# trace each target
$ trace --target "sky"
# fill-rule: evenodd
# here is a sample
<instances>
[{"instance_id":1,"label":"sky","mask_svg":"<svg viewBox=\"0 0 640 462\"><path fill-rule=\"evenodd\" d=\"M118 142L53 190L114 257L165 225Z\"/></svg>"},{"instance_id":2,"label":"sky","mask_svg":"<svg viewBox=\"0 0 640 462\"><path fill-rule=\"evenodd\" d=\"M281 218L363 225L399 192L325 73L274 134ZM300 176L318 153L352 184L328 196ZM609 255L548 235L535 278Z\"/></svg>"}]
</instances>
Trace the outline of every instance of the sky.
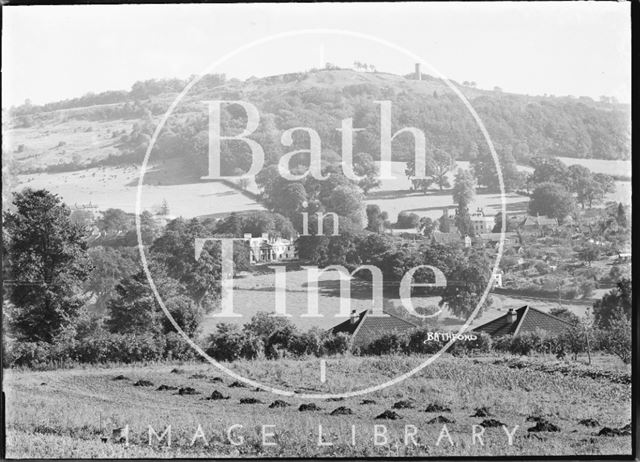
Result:
<instances>
[{"instance_id":1,"label":"sky","mask_svg":"<svg viewBox=\"0 0 640 462\"><path fill-rule=\"evenodd\" d=\"M185 77L203 72L211 63L249 43L273 35L296 30L331 29L372 36L421 57L431 66L423 71L436 76L432 69L455 81L475 81L479 88L501 87L504 91L534 95L614 96L621 102L630 102L631 85L630 4L626 2L565 2L415 3L253 4L3 6L3 30L2 107L21 104L28 98L35 105L107 90L128 90L135 81L153 78ZM413 71L415 59L406 53L373 40L332 33L307 32L303 34L273 40L237 54L211 71L243 79L306 70L328 62L350 68L355 60L375 65L378 70L404 75Z\"/></svg>"}]
</instances>

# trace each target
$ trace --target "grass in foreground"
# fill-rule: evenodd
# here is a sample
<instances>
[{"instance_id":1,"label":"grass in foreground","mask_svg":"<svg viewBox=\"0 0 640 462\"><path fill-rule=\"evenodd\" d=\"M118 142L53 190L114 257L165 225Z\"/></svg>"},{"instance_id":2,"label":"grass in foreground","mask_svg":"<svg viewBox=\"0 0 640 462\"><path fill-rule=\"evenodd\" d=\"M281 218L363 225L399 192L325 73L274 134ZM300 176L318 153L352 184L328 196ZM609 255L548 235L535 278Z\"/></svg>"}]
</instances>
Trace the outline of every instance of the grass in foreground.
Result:
<instances>
[{"instance_id":1,"label":"grass in foreground","mask_svg":"<svg viewBox=\"0 0 640 462\"><path fill-rule=\"evenodd\" d=\"M176 365L137 366L110 368L93 368L38 372L6 371L7 457L225 457L262 456L307 457L505 455L555 455L630 454L632 438L596 436L602 426L619 428L629 423L631 386L603 379L511 368L502 363L494 364L495 356L480 358L456 358L446 355L420 373L389 389L337 402L318 399L319 411L300 412L297 407L312 400L278 396L248 387L229 387L234 380L203 364L176 366L180 373L171 373ZM426 358L396 357L331 359L327 363L327 383L319 383L319 360L245 361L230 365L236 372L278 387L288 386L303 393L355 390L401 374ZM472 441L472 426L486 419L471 416L479 407L484 407L511 432L518 425L510 446L503 427L486 428L482 443ZM130 429L129 445L101 442L101 436L127 424ZM528 416L542 416L559 427L559 432L527 432L536 422L527 421ZM149 424L159 435L171 424L172 444L148 444ZM176 390L156 391L159 385L193 388L201 394L181 395ZM403 418L396 420L374 420L384 410L392 410ZM433 403L450 408L451 412L424 413L426 406ZM245 438L241 445L231 445L227 433L232 425L243 425L232 430L232 439ZM352 409L352 415L329 415L340 406ZM290 404L289 408L268 408L277 398ZM590 418L598 420L599 427L586 427L578 421ZM205 400L216 389L229 399ZM415 407L394 409L392 405L404 399ZM374 444L375 425L387 435ZM152 387L133 386L140 378L154 383ZM200 424L207 446L200 437L191 445ZM262 403L240 404L241 398L255 398ZM322 426L323 442L333 446L318 445L319 426ZM428 422L441 415L453 423ZM446 435L435 445L445 426L451 437L451 443ZM266 438L273 446L264 445L262 432L275 434ZM405 440L405 432L413 432L416 437ZM375 400L375 404L362 404L363 399ZM127 376L128 380L112 380L119 375ZM222 377L223 383L213 381L214 377Z\"/></svg>"}]
</instances>

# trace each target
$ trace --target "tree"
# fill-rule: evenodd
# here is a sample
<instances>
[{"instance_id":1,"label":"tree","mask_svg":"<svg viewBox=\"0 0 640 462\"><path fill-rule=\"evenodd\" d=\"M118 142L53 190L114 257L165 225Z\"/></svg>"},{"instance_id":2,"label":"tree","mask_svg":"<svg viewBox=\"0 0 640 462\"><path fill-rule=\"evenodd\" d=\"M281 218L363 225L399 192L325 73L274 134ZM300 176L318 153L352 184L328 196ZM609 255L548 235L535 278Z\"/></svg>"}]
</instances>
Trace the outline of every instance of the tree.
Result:
<instances>
[{"instance_id":1,"label":"tree","mask_svg":"<svg viewBox=\"0 0 640 462\"><path fill-rule=\"evenodd\" d=\"M169 206L167 200L165 199L163 199L159 209L158 214L161 216L168 216L170 212Z\"/></svg>"},{"instance_id":2,"label":"tree","mask_svg":"<svg viewBox=\"0 0 640 462\"><path fill-rule=\"evenodd\" d=\"M475 198L475 181L472 175L466 170L459 169L454 179L453 198L459 209L468 208Z\"/></svg>"},{"instance_id":3,"label":"tree","mask_svg":"<svg viewBox=\"0 0 640 462\"><path fill-rule=\"evenodd\" d=\"M489 192L499 192L500 190L496 164L488 148L483 147L472 161L472 171L478 183L486 187ZM517 164L513 154L513 150L511 144L503 147L498 146L497 151L499 161L500 170L502 174L505 192L511 192L523 186L524 182L524 174L518 170Z\"/></svg>"},{"instance_id":4,"label":"tree","mask_svg":"<svg viewBox=\"0 0 640 462\"><path fill-rule=\"evenodd\" d=\"M364 178L358 182L358 185L366 195L371 189L379 188L381 183L378 177L379 175L378 168L371 155L367 153L357 153L354 157L354 173L359 176L364 176Z\"/></svg>"},{"instance_id":5,"label":"tree","mask_svg":"<svg viewBox=\"0 0 640 462\"><path fill-rule=\"evenodd\" d=\"M487 259L484 255L477 255L473 254L467 261L460 259L449 273L445 272L447 279L447 285L443 291L439 306L447 305L452 314L460 318L467 318L473 311L479 302L482 295L488 284L491 275L490 270L490 265ZM491 305L492 302L490 297L488 297L478 313L479 316L485 308Z\"/></svg>"},{"instance_id":6,"label":"tree","mask_svg":"<svg viewBox=\"0 0 640 462\"><path fill-rule=\"evenodd\" d=\"M14 193L13 203L15 210L4 213L5 246L7 254L8 271L15 284L8 286L9 299L15 307L10 316L10 324L15 334L20 340L49 342L66 327L72 324L85 301L82 291L82 284L90 275L91 265L86 253L87 249L83 227L71 223L69 209L58 196L47 191L28 188L19 193Z\"/></svg>"},{"instance_id":7,"label":"tree","mask_svg":"<svg viewBox=\"0 0 640 462\"><path fill-rule=\"evenodd\" d=\"M466 236L475 237L475 230L467 207L458 209L455 218L455 225L459 232L462 236Z\"/></svg>"},{"instance_id":8,"label":"tree","mask_svg":"<svg viewBox=\"0 0 640 462\"><path fill-rule=\"evenodd\" d=\"M259 311L254 315L248 323L244 324L243 331L251 333L266 342L269 337L276 331L287 328L295 328L289 319L282 317L273 316L273 313L268 313L263 311Z\"/></svg>"},{"instance_id":9,"label":"tree","mask_svg":"<svg viewBox=\"0 0 640 462\"><path fill-rule=\"evenodd\" d=\"M437 226L437 222L428 217L422 217L419 222L418 226L420 233L424 236L428 238L432 238L433 232Z\"/></svg>"},{"instance_id":10,"label":"tree","mask_svg":"<svg viewBox=\"0 0 640 462\"><path fill-rule=\"evenodd\" d=\"M596 325L604 329L608 328L616 310L621 310L623 314L630 319L632 314L632 301L631 296L632 292L631 279L622 279L617 283L617 287L613 289L608 293L604 295L602 299L595 302L593 306L593 311Z\"/></svg>"},{"instance_id":11,"label":"tree","mask_svg":"<svg viewBox=\"0 0 640 462\"><path fill-rule=\"evenodd\" d=\"M577 324L579 321L579 317L575 313L571 312L568 308L564 307L554 307L549 312L550 315L557 317L573 324Z\"/></svg>"},{"instance_id":12,"label":"tree","mask_svg":"<svg viewBox=\"0 0 640 462\"><path fill-rule=\"evenodd\" d=\"M565 189L561 184L545 182L538 185L532 194L529 204L529 213L532 215L545 215L552 218L557 218L559 222L563 222L564 218L573 213L575 209L575 205L570 192Z\"/></svg>"},{"instance_id":13,"label":"tree","mask_svg":"<svg viewBox=\"0 0 640 462\"><path fill-rule=\"evenodd\" d=\"M625 229L626 229L628 225L628 221L625 208L621 202L620 202L617 207L616 214L616 223L617 221L619 227Z\"/></svg>"},{"instance_id":14,"label":"tree","mask_svg":"<svg viewBox=\"0 0 640 462\"><path fill-rule=\"evenodd\" d=\"M441 232L446 233L450 232L451 221L448 215L448 211L445 211L442 216L438 219L438 230Z\"/></svg>"},{"instance_id":15,"label":"tree","mask_svg":"<svg viewBox=\"0 0 640 462\"><path fill-rule=\"evenodd\" d=\"M397 222L397 227L402 229L403 228L416 228L420 222L420 218L417 214L405 211L401 211L398 215Z\"/></svg>"},{"instance_id":16,"label":"tree","mask_svg":"<svg viewBox=\"0 0 640 462\"><path fill-rule=\"evenodd\" d=\"M337 213L339 216L346 217L357 223L361 222L361 217L364 199L362 193L355 187L350 187L345 185L336 187L325 202L328 211Z\"/></svg>"},{"instance_id":17,"label":"tree","mask_svg":"<svg viewBox=\"0 0 640 462\"><path fill-rule=\"evenodd\" d=\"M604 336L603 347L604 351L617 356L626 364L630 364L632 357L632 335L633 331L632 326L631 319L620 307L613 310L608 321L608 329L603 332Z\"/></svg>"},{"instance_id":18,"label":"tree","mask_svg":"<svg viewBox=\"0 0 640 462\"><path fill-rule=\"evenodd\" d=\"M119 333L145 333L158 334L160 330L160 321L163 314L156 306L156 301L144 273L141 271L131 276L123 278L121 282L116 286L114 297L107 303L108 315L105 324L110 332Z\"/></svg>"},{"instance_id":19,"label":"tree","mask_svg":"<svg viewBox=\"0 0 640 462\"><path fill-rule=\"evenodd\" d=\"M186 220L180 218L172 221L165 228L163 235L156 239L150 249L150 253L160 274L164 273L181 284L185 288L185 292L199 305L207 310L213 307L213 302L217 299L220 292L221 264L220 243L212 241L206 243L198 260L195 260L195 238L212 238L212 233L198 219ZM244 248L238 245L234 245L234 266L236 272L245 269L246 261L238 259L240 253Z\"/></svg>"},{"instance_id":20,"label":"tree","mask_svg":"<svg viewBox=\"0 0 640 462\"><path fill-rule=\"evenodd\" d=\"M455 167L456 163L450 154L441 149L436 149L433 158L431 161L432 167L431 167L433 182L438 185L441 191L445 188L449 188L450 186L448 175Z\"/></svg>"},{"instance_id":21,"label":"tree","mask_svg":"<svg viewBox=\"0 0 640 462\"><path fill-rule=\"evenodd\" d=\"M380 208L377 204L369 204L366 206L367 222L366 230L376 233L381 233L384 229L384 222Z\"/></svg>"},{"instance_id":22,"label":"tree","mask_svg":"<svg viewBox=\"0 0 640 462\"><path fill-rule=\"evenodd\" d=\"M566 165L558 159L549 157L535 157L530 160L530 162L534 169L531 179L532 184L537 185L543 183L554 183L562 185L568 189L571 187L571 182L572 180Z\"/></svg>"},{"instance_id":23,"label":"tree","mask_svg":"<svg viewBox=\"0 0 640 462\"><path fill-rule=\"evenodd\" d=\"M601 251L599 246L593 243L586 242L578 251L578 257L582 260L588 263L589 267L593 261L597 260L600 255Z\"/></svg>"},{"instance_id":24,"label":"tree","mask_svg":"<svg viewBox=\"0 0 640 462\"><path fill-rule=\"evenodd\" d=\"M107 303L114 294L114 289L121 280L135 273L138 265L135 259L137 255L129 250L137 251L135 249L104 247L100 246L89 248L88 252L93 268L89 278L85 281L84 288L88 293L96 297L95 304L98 312L102 312L106 309Z\"/></svg>"},{"instance_id":25,"label":"tree","mask_svg":"<svg viewBox=\"0 0 640 462\"><path fill-rule=\"evenodd\" d=\"M104 211L101 218L98 220L97 225L101 231L112 234L123 233L130 230L133 225L133 220L127 213L120 209L111 208Z\"/></svg>"},{"instance_id":26,"label":"tree","mask_svg":"<svg viewBox=\"0 0 640 462\"><path fill-rule=\"evenodd\" d=\"M465 170L459 170L455 178L453 198L458 205L455 221L456 226L462 235L474 236L474 230L469 211L469 206L474 199L475 195L475 181L471 173Z\"/></svg>"},{"instance_id":27,"label":"tree","mask_svg":"<svg viewBox=\"0 0 640 462\"><path fill-rule=\"evenodd\" d=\"M454 169L456 165L455 161L451 155L442 149L435 149L432 157L428 157L426 161L424 174L427 178L416 178L415 165L415 159L411 158L407 161L407 165L405 169L406 176L410 179L415 190L420 190L426 193L429 187L433 184L437 184L441 190L450 187L448 174Z\"/></svg>"}]
</instances>

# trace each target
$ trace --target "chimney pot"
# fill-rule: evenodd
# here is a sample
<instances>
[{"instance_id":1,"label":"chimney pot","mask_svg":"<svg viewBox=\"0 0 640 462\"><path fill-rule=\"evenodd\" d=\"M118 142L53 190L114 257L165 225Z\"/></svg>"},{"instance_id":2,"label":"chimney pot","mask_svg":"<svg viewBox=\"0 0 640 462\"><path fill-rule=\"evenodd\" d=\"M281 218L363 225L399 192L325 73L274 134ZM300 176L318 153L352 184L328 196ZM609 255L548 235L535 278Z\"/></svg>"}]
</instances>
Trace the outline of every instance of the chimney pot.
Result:
<instances>
[{"instance_id":1,"label":"chimney pot","mask_svg":"<svg viewBox=\"0 0 640 462\"><path fill-rule=\"evenodd\" d=\"M356 310L352 310L351 312L350 319L351 324L353 324L357 323L358 319L358 314L357 316Z\"/></svg>"},{"instance_id":2,"label":"chimney pot","mask_svg":"<svg viewBox=\"0 0 640 462\"><path fill-rule=\"evenodd\" d=\"M517 317L517 312L512 308L510 308L507 313L507 320L509 323L513 323L516 321Z\"/></svg>"}]
</instances>

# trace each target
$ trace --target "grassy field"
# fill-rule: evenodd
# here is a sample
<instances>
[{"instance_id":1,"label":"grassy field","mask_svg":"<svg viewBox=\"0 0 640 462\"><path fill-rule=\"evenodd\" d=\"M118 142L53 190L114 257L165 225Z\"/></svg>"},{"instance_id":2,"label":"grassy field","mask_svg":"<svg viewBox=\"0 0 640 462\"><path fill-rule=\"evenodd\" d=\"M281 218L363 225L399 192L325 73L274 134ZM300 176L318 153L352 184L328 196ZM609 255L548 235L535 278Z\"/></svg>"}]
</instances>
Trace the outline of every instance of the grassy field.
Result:
<instances>
[{"instance_id":1,"label":"grassy field","mask_svg":"<svg viewBox=\"0 0 640 462\"><path fill-rule=\"evenodd\" d=\"M289 319L301 329L305 330L315 326L327 329L345 319L335 317L340 308L340 298L338 272L333 271L325 273L320 277L319 288L319 312L324 316L320 318L304 318L300 316L307 310L307 275L305 270L299 269L298 264L287 264L286 300L287 312L293 316ZM243 323L248 322L253 315L261 311L274 312L275 308L274 271L261 266L258 273L243 273L240 278L234 280L233 304L237 313L242 314L242 318L218 318L206 317L202 325L203 333L213 332L217 323L222 322ZM513 296L492 294L493 304L472 322L472 326L483 324L506 313L509 308L516 308L533 303L537 309L548 311L558 306L557 301L535 300ZM371 308L371 290L367 283L356 279L351 284L351 308L360 311ZM448 328L452 329L462 326L466 320L455 317L445 308L435 319ZM423 297L413 296L412 300L415 307L437 306L441 297ZM394 312L402 309L398 294L392 296L387 293L384 298L384 309L392 308ZM579 316L584 316L587 305L563 301L563 305Z\"/></svg>"},{"instance_id":2,"label":"grassy field","mask_svg":"<svg viewBox=\"0 0 640 462\"><path fill-rule=\"evenodd\" d=\"M386 456L440 456L629 454L631 441L629 436L597 436L601 427L621 428L630 421L630 386L580 374L587 366L571 366L568 373L551 373L529 368L514 368L498 357L455 358L446 354L418 374L393 387L364 396L348 398L339 402L315 400L321 410L302 412L297 407L310 402L293 396L283 397L249 387L230 387L233 379L203 364L179 365L121 366L36 372L5 371L7 457L61 457L68 458L125 457L232 457L281 456L285 457ZM319 382L319 359L241 362L229 365L234 371L271 385L306 393L347 391L395 377L426 359L422 357L357 358L349 357L327 359L327 382ZM480 407L486 407L493 418L506 425L509 432L517 425L511 446L503 427L486 428L482 443L472 443L472 425L478 425L486 418L470 416ZM130 426L129 445L101 441L101 435L111 435L112 428ZM171 447L155 442L149 446L148 428L150 424L159 435L171 424ZM560 428L558 432L528 432L535 425L527 417L542 417ZM374 445L374 425L385 425L388 439L385 444ZM180 395L176 390L158 391L158 386L192 387L199 395ZM243 425L232 432L233 441L242 436L245 442L234 447L226 434L231 425ZM401 417L397 420L374 419L385 410L393 410ZM424 412L429 403L444 406L451 411ZM205 446L201 438L191 445L199 424L209 445ZM215 389L230 398L221 400L205 400ZM395 402L408 399L414 408L393 409ZM263 426L270 425L264 431L275 435L266 439L275 446L262 445ZM352 410L350 415L330 415L338 406ZM287 402L289 407L269 408L277 398ZM591 417L599 422L592 428L578 422ZM321 424L324 442L333 446L318 446L318 432ZM624 367L605 359L599 362L626 372ZM445 424L452 441L445 437L436 445ZM153 383L149 386L132 386L140 378ZM405 439L405 431L411 432L416 431L415 442ZM256 398L259 403L239 404L242 398ZM448 419L450 423L428 422L441 417ZM352 440L351 427L355 425L355 446ZM371 399L375 403L363 404L362 399ZM125 380L112 380L122 374Z\"/></svg>"},{"instance_id":3,"label":"grassy field","mask_svg":"<svg viewBox=\"0 0 640 462\"><path fill-rule=\"evenodd\" d=\"M171 215L189 218L204 215L225 215L235 211L240 212L254 210L264 210L263 206L248 196L220 182L201 182L196 179L184 178L177 185L174 177L172 181L167 175L167 169L150 168L145 175L145 183L142 189L141 209L155 212L166 198ZM118 208L128 212L135 212L138 177L140 173L139 168L130 167L117 167L95 168L73 172L18 175L18 183L14 189L19 190L25 187L44 188L61 196L65 202L71 206L75 204L95 204L100 211L109 208Z\"/></svg>"}]
</instances>

